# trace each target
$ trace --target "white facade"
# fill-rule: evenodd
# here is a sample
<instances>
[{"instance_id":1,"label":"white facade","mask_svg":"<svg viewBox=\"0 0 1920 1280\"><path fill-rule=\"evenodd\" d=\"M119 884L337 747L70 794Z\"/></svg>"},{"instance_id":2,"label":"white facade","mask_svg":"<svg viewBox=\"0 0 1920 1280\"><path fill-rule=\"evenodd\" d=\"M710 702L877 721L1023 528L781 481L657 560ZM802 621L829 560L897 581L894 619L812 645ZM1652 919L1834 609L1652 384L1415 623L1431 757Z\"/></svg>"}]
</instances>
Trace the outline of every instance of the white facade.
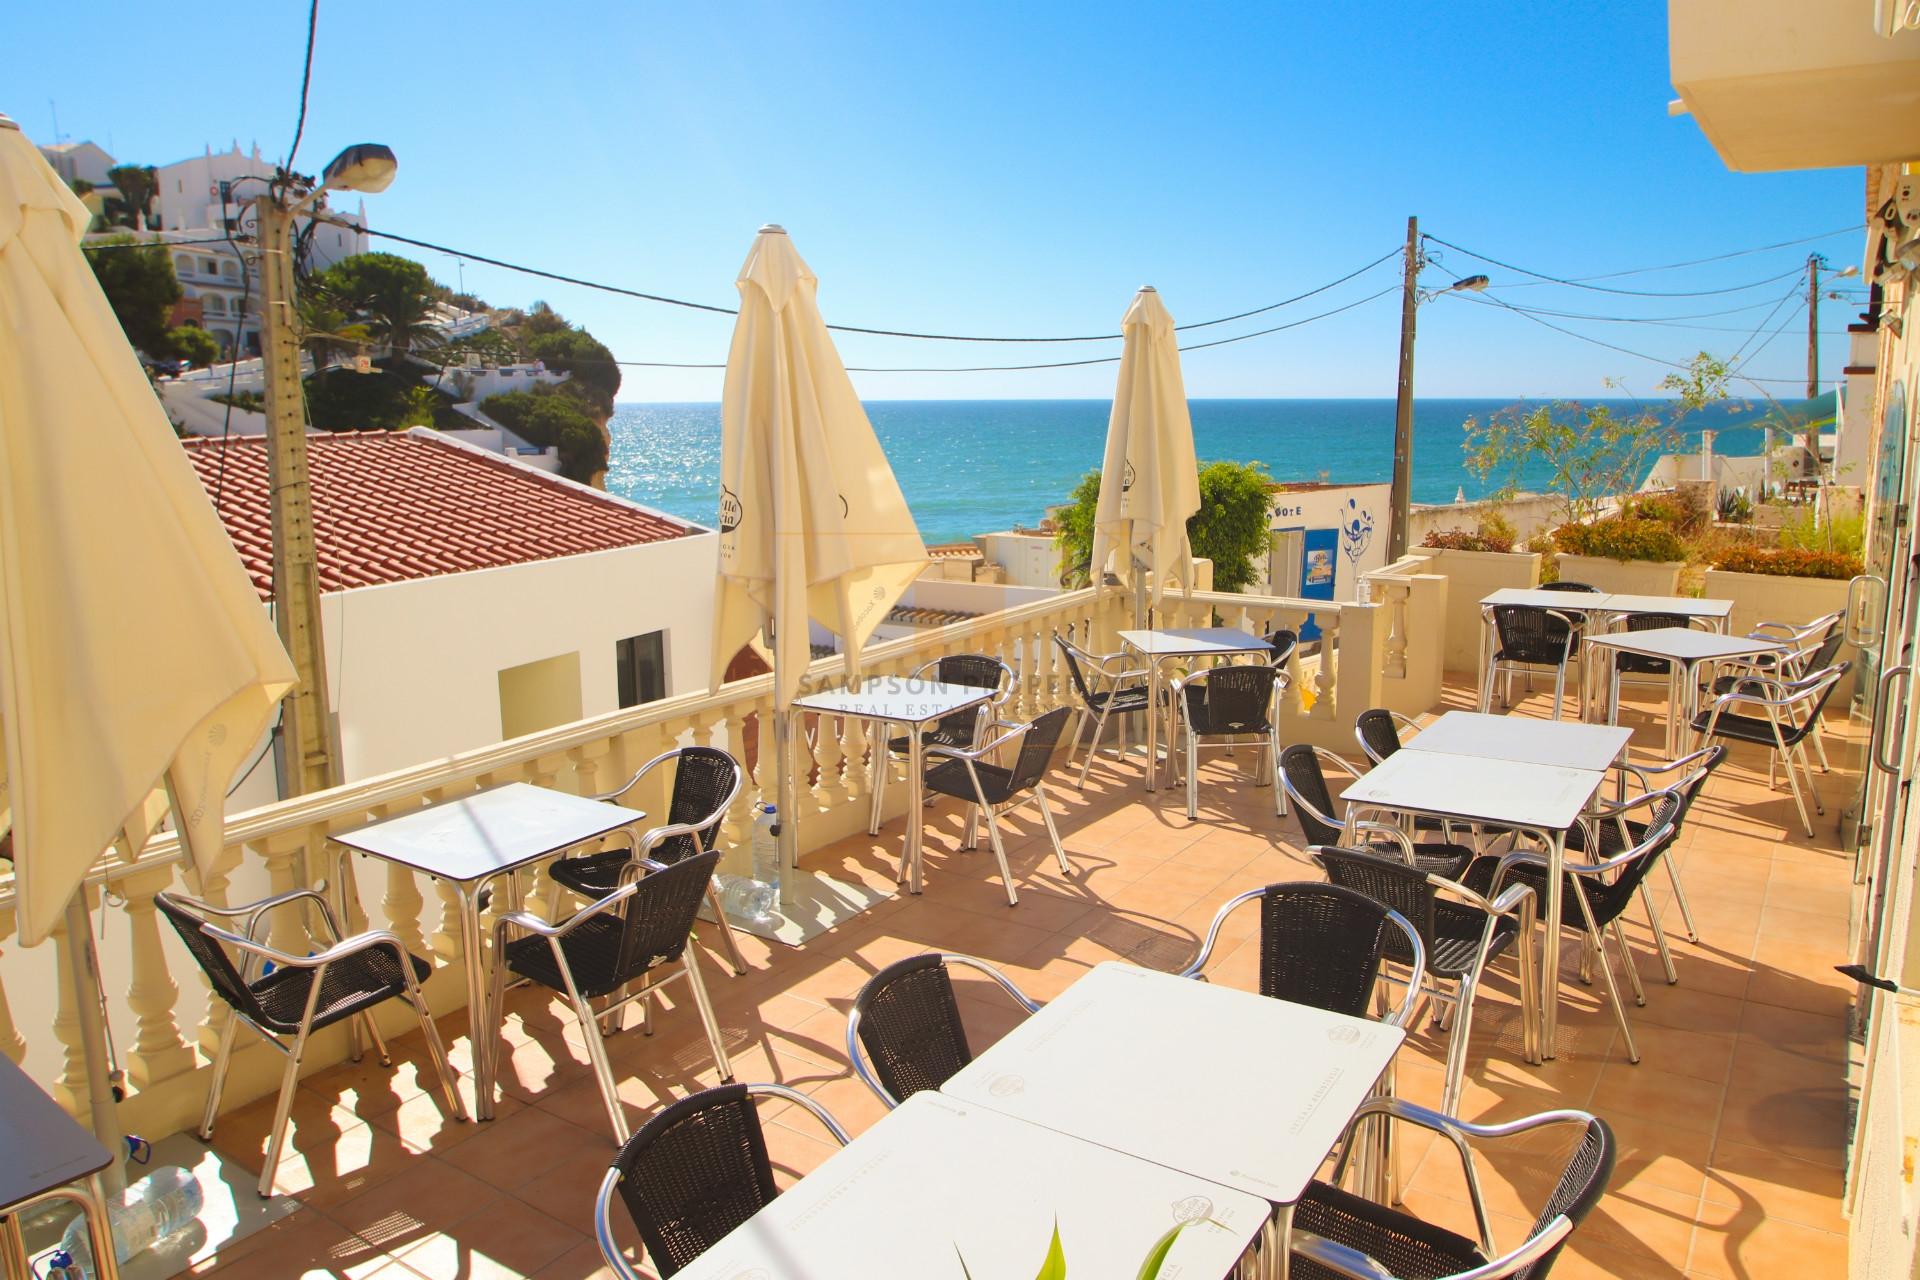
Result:
<instances>
[{"instance_id":1,"label":"white facade","mask_svg":"<svg viewBox=\"0 0 1920 1280\"><path fill-rule=\"evenodd\" d=\"M1390 485L1290 485L1272 496L1269 552L1263 563L1257 558L1255 592L1334 601L1356 601L1361 576L1386 565Z\"/></svg>"},{"instance_id":2,"label":"white facade","mask_svg":"<svg viewBox=\"0 0 1920 1280\"><path fill-rule=\"evenodd\" d=\"M90 140L42 146L38 149L61 179L70 186L78 179L99 188L112 185L107 171L117 163L110 154Z\"/></svg>"},{"instance_id":3,"label":"white facade","mask_svg":"<svg viewBox=\"0 0 1920 1280\"><path fill-rule=\"evenodd\" d=\"M973 540L981 549L987 563L998 566L1003 573L1005 583L1012 586L1059 589L1059 556L1051 534L1020 530L1011 530L976 535Z\"/></svg>"}]
</instances>

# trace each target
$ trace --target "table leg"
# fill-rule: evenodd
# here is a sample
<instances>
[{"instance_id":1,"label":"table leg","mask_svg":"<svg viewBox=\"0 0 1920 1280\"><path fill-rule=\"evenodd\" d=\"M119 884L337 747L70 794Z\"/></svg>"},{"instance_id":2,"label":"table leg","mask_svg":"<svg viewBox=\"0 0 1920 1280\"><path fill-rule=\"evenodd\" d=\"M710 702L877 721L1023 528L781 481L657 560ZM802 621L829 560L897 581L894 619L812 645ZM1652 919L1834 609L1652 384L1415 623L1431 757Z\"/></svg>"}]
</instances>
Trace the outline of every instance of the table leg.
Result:
<instances>
[{"instance_id":1,"label":"table leg","mask_svg":"<svg viewBox=\"0 0 1920 1280\"><path fill-rule=\"evenodd\" d=\"M1541 982L1544 1005L1542 1015L1543 1042L1540 1050L1546 1059L1557 1058L1557 1023L1560 974L1560 951L1565 831L1544 832L1548 837L1548 860L1546 892L1543 967Z\"/></svg>"},{"instance_id":2,"label":"table leg","mask_svg":"<svg viewBox=\"0 0 1920 1280\"><path fill-rule=\"evenodd\" d=\"M923 886L923 866L924 746L919 726L912 724L908 726L909 770L905 842L905 858L908 869L908 885L910 893L921 894Z\"/></svg>"},{"instance_id":3,"label":"table leg","mask_svg":"<svg viewBox=\"0 0 1920 1280\"><path fill-rule=\"evenodd\" d=\"M1147 734L1146 791L1157 792L1159 779L1159 756L1158 752L1161 674L1159 660L1149 657L1149 705L1146 712Z\"/></svg>"},{"instance_id":4,"label":"table leg","mask_svg":"<svg viewBox=\"0 0 1920 1280\"><path fill-rule=\"evenodd\" d=\"M1269 1224L1268 1247L1266 1251L1271 1260L1266 1269L1267 1275L1274 1280L1287 1280L1290 1270L1290 1242L1294 1205L1290 1203L1276 1206Z\"/></svg>"},{"instance_id":5,"label":"table leg","mask_svg":"<svg viewBox=\"0 0 1920 1280\"><path fill-rule=\"evenodd\" d=\"M340 922L343 935L354 932L353 898L357 895L357 885L350 887L351 867L351 850L336 845L331 878L335 911ZM347 1023L349 1061L359 1063L364 1055L363 1033L357 1018L348 1018Z\"/></svg>"},{"instance_id":6,"label":"table leg","mask_svg":"<svg viewBox=\"0 0 1920 1280\"><path fill-rule=\"evenodd\" d=\"M26 1251L16 1212L0 1218L0 1261L9 1280L34 1280L34 1274Z\"/></svg>"},{"instance_id":7,"label":"table leg","mask_svg":"<svg viewBox=\"0 0 1920 1280\"><path fill-rule=\"evenodd\" d=\"M488 958L480 919L479 884L455 882L453 886L459 905L463 958L467 988L471 1069L475 1094L474 1114L477 1120L492 1120L494 1115L494 1081L490 1054L494 1017L487 994Z\"/></svg>"}]
</instances>

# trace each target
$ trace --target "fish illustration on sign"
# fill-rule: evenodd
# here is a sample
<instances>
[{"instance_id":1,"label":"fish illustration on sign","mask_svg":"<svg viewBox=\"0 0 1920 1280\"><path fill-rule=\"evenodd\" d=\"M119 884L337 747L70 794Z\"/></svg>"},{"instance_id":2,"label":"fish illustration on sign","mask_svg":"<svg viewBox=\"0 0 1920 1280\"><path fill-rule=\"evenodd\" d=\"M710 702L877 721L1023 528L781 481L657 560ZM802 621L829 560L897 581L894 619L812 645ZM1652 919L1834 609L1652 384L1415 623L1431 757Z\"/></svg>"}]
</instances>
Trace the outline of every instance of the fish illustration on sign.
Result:
<instances>
[{"instance_id":1,"label":"fish illustration on sign","mask_svg":"<svg viewBox=\"0 0 1920 1280\"><path fill-rule=\"evenodd\" d=\"M1350 561L1357 562L1370 546L1374 522L1372 512L1360 507L1356 499L1349 497L1341 523L1341 544L1343 552Z\"/></svg>"}]
</instances>

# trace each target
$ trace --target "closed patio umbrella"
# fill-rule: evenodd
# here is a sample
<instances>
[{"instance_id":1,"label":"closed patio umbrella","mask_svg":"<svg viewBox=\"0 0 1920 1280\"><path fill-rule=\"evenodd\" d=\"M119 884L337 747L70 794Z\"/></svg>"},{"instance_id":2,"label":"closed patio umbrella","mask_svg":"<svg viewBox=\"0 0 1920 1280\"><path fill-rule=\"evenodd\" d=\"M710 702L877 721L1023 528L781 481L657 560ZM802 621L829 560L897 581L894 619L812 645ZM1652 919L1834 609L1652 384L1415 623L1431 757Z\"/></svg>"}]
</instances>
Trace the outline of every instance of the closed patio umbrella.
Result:
<instances>
[{"instance_id":1,"label":"closed patio umbrella","mask_svg":"<svg viewBox=\"0 0 1920 1280\"><path fill-rule=\"evenodd\" d=\"M714 683L740 645L761 642L773 655L783 898L791 895L795 849L789 742L789 707L810 662L809 617L839 635L849 678L857 676L862 645L929 561L914 520L817 308L817 280L779 226L763 227L737 281L741 303L724 380L719 572Z\"/></svg>"},{"instance_id":2,"label":"closed patio umbrella","mask_svg":"<svg viewBox=\"0 0 1920 1280\"><path fill-rule=\"evenodd\" d=\"M24 942L37 943L65 915L75 956L86 955L84 876L110 844L142 845L171 802L195 867L209 869L222 848L225 792L242 760L252 752L294 674L272 626L78 244L91 216L15 125L0 115L0 737L4 742L0 827L11 826L18 928ZM75 982L90 1067L95 1130L116 1151L101 1032L90 972Z\"/></svg>"},{"instance_id":3,"label":"closed patio umbrella","mask_svg":"<svg viewBox=\"0 0 1920 1280\"><path fill-rule=\"evenodd\" d=\"M1097 588L1108 572L1135 589L1136 625L1145 625L1144 611L1160 602L1168 576L1178 579L1183 591L1191 591L1194 565L1185 522L1200 509L1196 458L1174 322L1153 286L1138 291L1123 319L1123 349L1105 449L1090 564L1091 581Z\"/></svg>"}]
</instances>

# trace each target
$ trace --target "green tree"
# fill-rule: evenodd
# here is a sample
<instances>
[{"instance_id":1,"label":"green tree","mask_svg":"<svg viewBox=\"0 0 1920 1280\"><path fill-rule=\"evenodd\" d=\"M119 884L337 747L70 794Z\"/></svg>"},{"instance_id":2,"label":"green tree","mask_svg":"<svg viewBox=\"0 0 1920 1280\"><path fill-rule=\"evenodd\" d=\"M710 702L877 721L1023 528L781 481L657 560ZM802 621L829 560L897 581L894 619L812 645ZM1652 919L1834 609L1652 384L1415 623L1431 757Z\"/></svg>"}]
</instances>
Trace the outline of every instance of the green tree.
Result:
<instances>
[{"instance_id":1,"label":"green tree","mask_svg":"<svg viewBox=\"0 0 1920 1280\"><path fill-rule=\"evenodd\" d=\"M169 330L167 336L169 348L173 355L193 366L204 366L214 363L220 356L220 347L218 341L204 329L193 325L181 325Z\"/></svg>"},{"instance_id":2,"label":"green tree","mask_svg":"<svg viewBox=\"0 0 1920 1280\"><path fill-rule=\"evenodd\" d=\"M156 357L169 355L170 349L168 315L182 294L169 254L159 246L121 247L136 245L129 235L86 246L85 253L96 277L129 341L139 350Z\"/></svg>"},{"instance_id":3,"label":"green tree","mask_svg":"<svg viewBox=\"0 0 1920 1280\"><path fill-rule=\"evenodd\" d=\"M140 216L148 212L157 189L157 172L151 166L119 165L107 170L108 179L120 194L117 203L117 211L109 215L109 221L132 227L141 225Z\"/></svg>"},{"instance_id":4,"label":"green tree","mask_svg":"<svg viewBox=\"0 0 1920 1280\"><path fill-rule=\"evenodd\" d=\"M431 344L438 334L430 322L439 287L420 263L393 254L377 252L347 257L311 278L306 287L330 294L353 319L366 325L369 335L398 353L405 353L418 346Z\"/></svg>"},{"instance_id":5,"label":"green tree","mask_svg":"<svg viewBox=\"0 0 1920 1280\"><path fill-rule=\"evenodd\" d=\"M542 361L550 370L570 374L570 383L604 414L611 415L615 397L621 385L621 371L609 349L584 330L570 328L534 335L527 344L531 356Z\"/></svg>"},{"instance_id":6,"label":"green tree","mask_svg":"<svg viewBox=\"0 0 1920 1280\"><path fill-rule=\"evenodd\" d=\"M486 415L537 446L557 448L563 476L587 484L607 466L607 440L598 421L589 413L586 403L563 387L538 388L530 392L511 392L489 398L479 406Z\"/></svg>"},{"instance_id":7,"label":"green tree","mask_svg":"<svg viewBox=\"0 0 1920 1280\"><path fill-rule=\"evenodd\" d=\"M1702 351L1683 371L1668 375L1659 385L1674 398L1666 412L1650 408L1619 415L1610 406L1557 401L1532 407L1517 406L1492 414L1484 423L1471 417L1464 422L1466 465L1483 479L1504 477L1495 497L1508 498L1518 491L1522 475L1532 464L1544 464L1549 471L1548 489L1562 498L1565 521L1585 521L1597 515L1609 498L1637 490L1657 456L1678 451L1683 441L1681 422L1710 403L1724 398L1730 372L1728 364Z\"/></svg>"},{"instance_id":8,"label":"green tree","mask_svg":"<svg viewBox=\"0 0 1920 1280\"><path fill-rule=\"evenodd\" d=\"M1254 559L1267 551L1271 477L1262 463L1217 462L1205 463L1198 472L1201 506L1186 524L1194 556L1213 560L1215 590L1239 592L1256 580ZM1061 582L1066 587L1086 586L1089 581L1092 543L1100 486L1100 473L1088 472L1076 486L1067 505L1055 514L1055 543L1061 554Z\"/></svg>"},{"instance_id":9,"label":"green tree","mask_svg":"<svg viewBox=\"0 0 1920 1280\"><path fill-rule=\"evenodd\" d=\"M354 320L348 313L347 305L320 276L312 277L299 288L296 298L296 311L302 348L311 355L318 367L324 367L336 357L347 354L371 341L372 336L367 324Z\"/></svg>"}]
</instances>

